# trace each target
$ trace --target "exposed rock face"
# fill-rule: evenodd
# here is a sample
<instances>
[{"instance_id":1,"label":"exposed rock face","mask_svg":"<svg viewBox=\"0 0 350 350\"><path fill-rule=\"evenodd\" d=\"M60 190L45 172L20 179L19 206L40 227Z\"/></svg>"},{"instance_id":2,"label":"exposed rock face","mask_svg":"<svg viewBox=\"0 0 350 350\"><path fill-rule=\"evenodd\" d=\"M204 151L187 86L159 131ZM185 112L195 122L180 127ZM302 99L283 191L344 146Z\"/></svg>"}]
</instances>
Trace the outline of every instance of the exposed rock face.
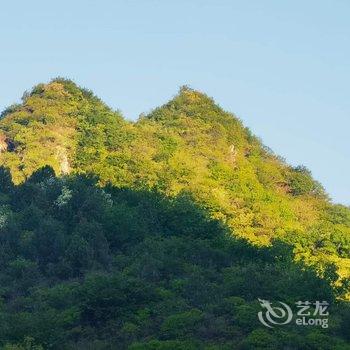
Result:
<instances>
[{"instance_id":1,"label":"exposed rock face","mask_svg":"<svg viewBox=\"0 0 350 350\"><path fill-rule=\"evenodd\" d=\"M8 147L8 145L6 137L4 134L0 134L0 153L7 151Z\"/></svg>"},{"instance_id":2,"label":"exposed rock face","mask_svg":"<svg viewBox=\"0 0 350 350\"><path fill-rule=\"evenodd\" d=\"M236 160L237 152L234 145L231 145L230 148L230 158L232 162L235 162Z\"/></svg>"},{"instance_id":3,"label":"exposed rock face","mask_svg":"<svg viewBox=\"0 0 350 350\"><path fill-rule=\"evenodd\" d=\"M6 152L7 151L11 152L15 151L16 146L14 141L10 139L5 135L4 134L0 134L0 153Z\"/></svg>"},{"instance_id":4,"label":"exposed rock face","mask_svg":"<svg viewBox=\"0 0 350 350\"><path fill-rule=\"evenodd\" d=\"M66 150L62 147L59 147L57 150L57 157L59 161L60 166L60 170L62 174L69 174L71 169L70 170L70 166Z\"/></svg>"}]
</instances>

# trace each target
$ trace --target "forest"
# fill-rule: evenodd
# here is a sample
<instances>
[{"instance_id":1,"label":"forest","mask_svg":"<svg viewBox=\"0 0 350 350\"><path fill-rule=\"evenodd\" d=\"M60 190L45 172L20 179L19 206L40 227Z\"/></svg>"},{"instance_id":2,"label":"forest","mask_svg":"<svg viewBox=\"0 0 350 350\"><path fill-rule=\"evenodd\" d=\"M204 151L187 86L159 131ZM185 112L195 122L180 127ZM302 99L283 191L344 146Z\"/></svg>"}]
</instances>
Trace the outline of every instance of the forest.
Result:
<instances>
[{"instance_id":1,"label":"forest","mask_svg":"<svg viewBox=\"0 0 350 350\"><path fill-rule=\"evenodd\" d=\"M47 84L40 84L24 94L21 103L8 107L0 116L0 345L4 350L81 349L181 350L282 349L350 349L350 208L332 202L322 186L304 166L293 167L267 147L233 114L225 111L206 95L185 86L171 101L132 122L125 119L119 111L112 110L91 92L66 79L58 78ZM258 298L293 305L301 300L329 302L329 327L301 327L294 323L272 328L265 327L257 317L261 307Z\"/></svg>"}]
</instances>

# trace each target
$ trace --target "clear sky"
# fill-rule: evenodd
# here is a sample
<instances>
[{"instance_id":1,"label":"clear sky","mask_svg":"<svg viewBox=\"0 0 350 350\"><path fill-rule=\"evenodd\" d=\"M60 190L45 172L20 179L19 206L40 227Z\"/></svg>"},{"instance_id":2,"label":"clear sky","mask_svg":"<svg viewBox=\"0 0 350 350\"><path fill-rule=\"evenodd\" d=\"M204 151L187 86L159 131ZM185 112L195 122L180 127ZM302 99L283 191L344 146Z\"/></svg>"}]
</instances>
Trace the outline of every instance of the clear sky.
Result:
<instances>
[{"instance_id":1,"label":"clear sky","mask_svg":"<svg viewBox=\"0 0 350 350\"><path fill-rule=\"evenodd\" d=\"M36 0L28 1L2 1L0 12L0 110L19 100L23 92L39 82L46 82L57 76L67 77L92 90L113 108L120 109L127 118L136 119L141 112L145 112L165 102L175 94L180 86L186 84L210 94L225 109L235 113L270 147L293 165L303 164L310 168L315 178L321 181L336 202L350 205L350 95L350 0L247 0L221 0L106 1L71 0L49 1Z\"/></svg>"}]
</instances>

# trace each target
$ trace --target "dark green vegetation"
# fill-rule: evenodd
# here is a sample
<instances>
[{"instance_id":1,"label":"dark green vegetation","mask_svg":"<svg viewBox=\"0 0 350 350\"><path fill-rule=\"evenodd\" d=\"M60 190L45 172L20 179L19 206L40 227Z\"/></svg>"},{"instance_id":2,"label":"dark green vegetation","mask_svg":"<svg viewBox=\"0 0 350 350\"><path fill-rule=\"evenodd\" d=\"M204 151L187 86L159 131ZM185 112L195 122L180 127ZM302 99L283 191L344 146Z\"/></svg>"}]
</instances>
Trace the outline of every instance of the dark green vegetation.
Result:
<instances>
[{"instance_id":1,"label":"dark green vegetation","mask_svg":"<svg viewBox=\"0 0 350 350\"><path fill-rule=\"evenodd\" d=\"M48 167L36 173L20 186L14 187L6 170L1 172L1 281L2 306L0 317L0 339L5 343L15 344L32 342L45 348L62 349L143 349L284 349L347 349L346 340L349 335L350 308L344 303L336 302L334 293L341 293L341 289L333 290L330 285L336 277L331 269L322 280L313 270L293 261L292 250L285 244L277 241L271 248L257 248L240 239L234 239L219 221L211 219L185 193L170 199L151 191L138 191L111 187L97 188L93 180L85 177L56 178ZM260 308L256 299L261 297L293 303L298 300L327 300L331 302L331 326L328 331L289 326L272 331L263 328L256 317ZM7 345L6 349L23 349Z\"/></svg>"},{"instance_id":2,"label":"dark green vegetation","mask_svg":"<svg viewBox=\"0 0 350 350\"><path fill-rule=\"evenodd\" d=\"M57 79L51 83L39 85L24 95L22 104L13 106L3 112L0 124L0 226L0 345L7 349L180 349L349 349L350 312L347 300L350 250L350 209L332 204L321 186L304 167L292 168L275 155L247 130L235 116L225 112L205 95L184 87L173 100L134 123L125 121L120 114L111 110L90 92L79 88L69 80ZM257 298L284 301L292 305L299 300L328 300L330 304L330 328L286 326L268 330L258 322L257 313L260 309Z\"/></svg>"}]
</instances>

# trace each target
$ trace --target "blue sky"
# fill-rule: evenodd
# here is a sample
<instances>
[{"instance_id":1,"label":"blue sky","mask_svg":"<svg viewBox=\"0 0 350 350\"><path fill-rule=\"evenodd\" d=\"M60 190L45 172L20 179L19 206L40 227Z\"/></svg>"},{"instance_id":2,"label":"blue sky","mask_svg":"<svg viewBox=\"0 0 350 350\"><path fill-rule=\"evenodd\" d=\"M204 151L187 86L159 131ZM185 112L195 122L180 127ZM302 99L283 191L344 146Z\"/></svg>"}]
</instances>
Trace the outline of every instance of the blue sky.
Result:
<instances>
[{"instance_id":1,"label":"blue sky","mask_svg":"<svg viewBox=\"0 0 350 350\"><path fill-rule=\"evenodd\" d=\"M120 109L128 119L136 119L141 112L146 112L165 102L175 94L180 86L185 84L208 93L225 109L235 113L270 147L293 165L303 164L310 168L315 178L321 181L336 202L350 205L350 139L349 135L350 125L350 2L346 0L301 0L199 1L194 0L160 1L114 1L62 0L55 2L37 0L29 1L5 1L0 8L0 110L19 100L23 92L39 82L46 82L57 75L67 77L92 90L113 108Z\"/></svg>"}]
</instances>

